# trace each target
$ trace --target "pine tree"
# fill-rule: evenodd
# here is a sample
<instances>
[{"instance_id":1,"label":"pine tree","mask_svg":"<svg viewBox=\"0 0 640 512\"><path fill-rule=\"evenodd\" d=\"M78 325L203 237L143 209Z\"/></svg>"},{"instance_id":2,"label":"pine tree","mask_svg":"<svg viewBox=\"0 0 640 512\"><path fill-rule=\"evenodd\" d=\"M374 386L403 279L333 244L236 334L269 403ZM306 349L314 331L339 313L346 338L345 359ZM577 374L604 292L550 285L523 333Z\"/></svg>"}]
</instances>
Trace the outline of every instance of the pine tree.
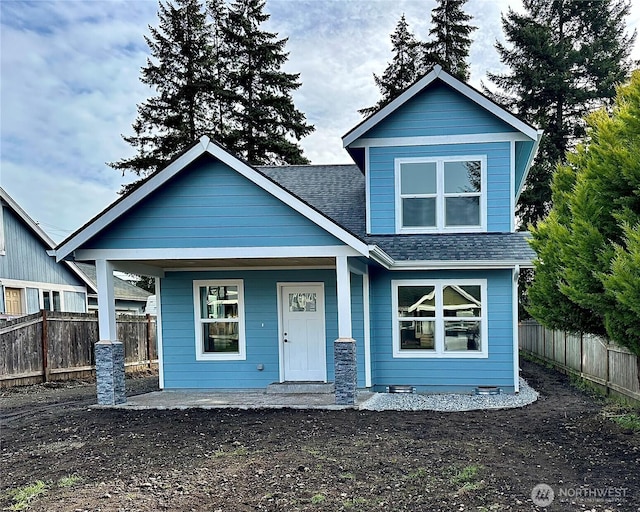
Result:
<instances>
[{"instance_id":1,"label":"pine tree","mask_svg":"<svg viewBox=\"0 0 640 512\"><path fill-rule=\"evenodd\" d=\"M403 14L398 22L395 30L391 37L393 58L381 76L374 75L374 80L382 96L375 106L362 109L358 112L366 116L375 112L389 103L414 82L418 79L422 71L420 67L421 53L421 46L410 29Z\"/></svg>"},{"instance_id":2,"label":"pine tree","mask_svg":"<svg viewBox=\"0 0 640 512\"><path fill-rule=\"evenodd\" d=\"M235 0L230 7L223 31L226 49L225 60L230 64L227 70L226 83L230 91L232 108L230 115L230 127L225 137L228 147L252 164L300 164L309 163L297 142L314 130L313 126L307 124L304 114L295 108L291 93L300 87L299 74L285 73L281 68L289 56L284 50L287 39L277 39L277 34L262 30L261 25L269 19L269 15L263 12L265 4L264 0Z\"/></svg>"},{"instance_id":3,"label":"pine tree","mask_svg":"<svg viewBox=\"0 0 640 512\"><path fill-rule=\"evenodd\" d=\"M134 136L123 136L124 140L138 150L135 156L110 163L111 167L124 171L131 171L142 177L165 166L168 161L204 133L209 133L216 137L222 133L220 118L215 122L214 107L223 90L217 73L216 56L212 45L210 27L200 0L175 0L175 4L159 2L159 28L149 27L150 37L144 36L152 54L141 73L141 81L158 93L138 106L138 114L133 126ZM129 187L122 187L125 192Z\"/></svg>"},{"instance_id":4,"label":"pine tree","mask_svg":"<svg viewBox=\"0 0 640 512\"><path fill-rule=\"evenodd\" d=\"M518 206L517 213L524 227L536 223L548 213L551 205L550 181L556 164L562 161L567 150L573 148L584 135L583 116L601 106L609 104L615 93L615 84L623 82L630 69L629 54L636 34L627 35L625 31L625 19L629 12L629 2L625 0L523 0L525 11L522 15L510 9L502 18L503 29L510 48L500 42L496 45L501 61L511 69L507 74L489 74L489 79L500 89L494 93L485 88L485 92L526 120L544 130L545 134Z\"/></svg>"},{"instance_id":5,"label":"pine tree","mask_svg":"<svg viewBox=\"0 0 640 512\"><path fill-rule=\"evenodd\" d=\"M438 0L438 6L432 10L431 27L429 32L430 40L424 46L421 68L426 71L436 64L440 65L451 74L462 81L467 81L470 75L467 61L471 43L470 34L478 28L468 24L472 17L462 9L468 0Z\"/></svg>"}]
</instances>

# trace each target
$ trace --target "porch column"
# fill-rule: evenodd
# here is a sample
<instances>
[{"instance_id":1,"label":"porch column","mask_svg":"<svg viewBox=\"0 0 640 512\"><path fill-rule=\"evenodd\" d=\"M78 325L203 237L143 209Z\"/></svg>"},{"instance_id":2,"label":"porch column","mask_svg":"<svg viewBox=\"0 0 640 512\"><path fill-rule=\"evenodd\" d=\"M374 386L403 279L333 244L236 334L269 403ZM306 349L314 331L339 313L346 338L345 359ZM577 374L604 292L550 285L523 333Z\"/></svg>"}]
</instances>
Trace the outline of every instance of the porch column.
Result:
<instances>
[{"instance_id":1,"label":"porch column","mask_svg":"<svg viewBox=\"0 0 640 512\"><path fill-rule=\"evenodd\" d=\"M356 344L352 336L351 301L350 273L346 256L338 256L336 260L338 323L338 338L334 343L335 394L336 404L347 405L355 405L357 378L356 355Z\"/></svg>"},{"instance_id":2,"label":"porch column","mask_svg":"<svg viewBox=\"0 0 640 512\"><path fill-rule=\"evenodd\" d=\"M111 261L104 260L96 260L96 271L98 294L99 341L95 345L97 392L98 405L113 405L126 402L125 386L124 347L122 343L117 341L113 265Z\"/></svg>"}]
</instances>

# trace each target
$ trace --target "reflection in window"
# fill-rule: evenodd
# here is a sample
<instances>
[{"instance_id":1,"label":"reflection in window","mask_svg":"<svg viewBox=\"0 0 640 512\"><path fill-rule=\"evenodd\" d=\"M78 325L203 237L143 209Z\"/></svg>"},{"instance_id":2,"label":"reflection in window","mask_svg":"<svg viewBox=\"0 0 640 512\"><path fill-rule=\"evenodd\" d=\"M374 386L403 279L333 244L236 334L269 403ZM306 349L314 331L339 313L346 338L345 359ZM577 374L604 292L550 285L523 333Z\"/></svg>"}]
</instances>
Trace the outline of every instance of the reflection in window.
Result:
<instances>
[{"instance_id":1,"label":"reflection in window","mask_svg":"<svg viewBox=\"0 0 640 512\"><path fill-rule=\"evenodd\" d=\"M219 282L194 282L194 289L198 301L196 313L199 325L196 326L197 330L198 354L203 355L218 355L224 358L232 357L236 359L244 357L244 339L242 319L242 281L221 281Z\"/></svg>"},{"instance_id":2,"label":"reflection in window","mask_svg":"<svg viewBox=\"0 0 640 512\"><path fill-rule=\"evenodd\" d=\"M483 290L481 284L446 284L437 283L421 285L398 285L395 290L397 305L396 317L397 341L397 348L400 352L409 351L431 352L435 354L456 353L479 353L483 351L482 328L483 315L482 294Z\"/></svg>"},{"instance_id":3,"label":"reflection in window","mask_svg":"<svg viewBox=\"0 0 640 512\"><path fill-rule=\"evenodd\" d=\"M402 161L398 162L399 184L399 212L401 228L427 228L472 227L481 226L482 172L482 160L453 160L435 159L431 161Z\"/></svg>"}]
</instances>

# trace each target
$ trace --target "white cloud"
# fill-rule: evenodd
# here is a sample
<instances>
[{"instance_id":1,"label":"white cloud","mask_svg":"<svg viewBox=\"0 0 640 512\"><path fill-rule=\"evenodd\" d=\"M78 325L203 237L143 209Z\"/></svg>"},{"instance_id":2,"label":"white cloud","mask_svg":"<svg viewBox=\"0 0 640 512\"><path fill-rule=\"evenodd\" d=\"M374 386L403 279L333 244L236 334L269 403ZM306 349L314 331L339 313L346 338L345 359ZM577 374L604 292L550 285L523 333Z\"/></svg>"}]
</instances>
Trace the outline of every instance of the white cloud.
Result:
<instances>
[{"instance_id":1,"label":"white cloud","mask_svg":"<svg viewBox=\"0 0 640 512\"><path fill-rule=\"evenodd\" d=\"M0 1L1 111L1 185L58 241L62 232L49 230L48 225L74 231L114 200L122 183L130 180L104 164L133 154L133 150L121 139L121 134L129 134L138 103L150 96L150 91L138 81L140 69L145 63L148 51L143 38L149 25L157 25L156 0L115 1L111 0L57 1L48 2L31 0L26 2ZM294 95L297 106L317 130L301 142L307 156L315 163L347 163L350 159L341 146L341 136L362 119L356 110L374 104L379 96L371 75L382 72L391 56L389 36L403 12L416 36L426 40L435 0L267 0L267 10L272 16L268 28L289 39L287 71L301 73L302 86ZM521 10L520 1L498 0L473 0L466 5L478 27L471 50L471 84L477 87L488 71L501 70L493 44L502 37L500 14L510 4ZM634 2L629 20L632 27L640 24L640 2ZM637 46L633 55L640 57Z\"/></svg>"}]
</instances>

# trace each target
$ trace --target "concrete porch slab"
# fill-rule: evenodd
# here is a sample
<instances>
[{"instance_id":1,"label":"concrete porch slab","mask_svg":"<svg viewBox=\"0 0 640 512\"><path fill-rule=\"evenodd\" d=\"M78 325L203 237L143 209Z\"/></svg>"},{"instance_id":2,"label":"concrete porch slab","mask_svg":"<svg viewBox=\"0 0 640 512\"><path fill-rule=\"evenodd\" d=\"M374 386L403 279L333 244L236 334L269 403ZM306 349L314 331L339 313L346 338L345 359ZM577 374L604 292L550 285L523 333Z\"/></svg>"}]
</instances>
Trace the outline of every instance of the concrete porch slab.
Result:
<instances>
[{"instance_id":1,"label":"concrete porch slab","mask_svg":"<svg viewBox=\"0 0 640 512\"><path fill-rule=\"evenodd\" d=\"M296 393L268 393L263 390L247 391L159 391L128 397L126 403L107 407L114 408L141 410L142 409L157 409L161 410L198 408L207 409L225 408L248 409L278 409L282 408L340 410L357 408L375 394L367 391L357 392L356 405L336 405L334 394L322 393L312 393L308 394Z\"/></svg>"}]
</instances>

